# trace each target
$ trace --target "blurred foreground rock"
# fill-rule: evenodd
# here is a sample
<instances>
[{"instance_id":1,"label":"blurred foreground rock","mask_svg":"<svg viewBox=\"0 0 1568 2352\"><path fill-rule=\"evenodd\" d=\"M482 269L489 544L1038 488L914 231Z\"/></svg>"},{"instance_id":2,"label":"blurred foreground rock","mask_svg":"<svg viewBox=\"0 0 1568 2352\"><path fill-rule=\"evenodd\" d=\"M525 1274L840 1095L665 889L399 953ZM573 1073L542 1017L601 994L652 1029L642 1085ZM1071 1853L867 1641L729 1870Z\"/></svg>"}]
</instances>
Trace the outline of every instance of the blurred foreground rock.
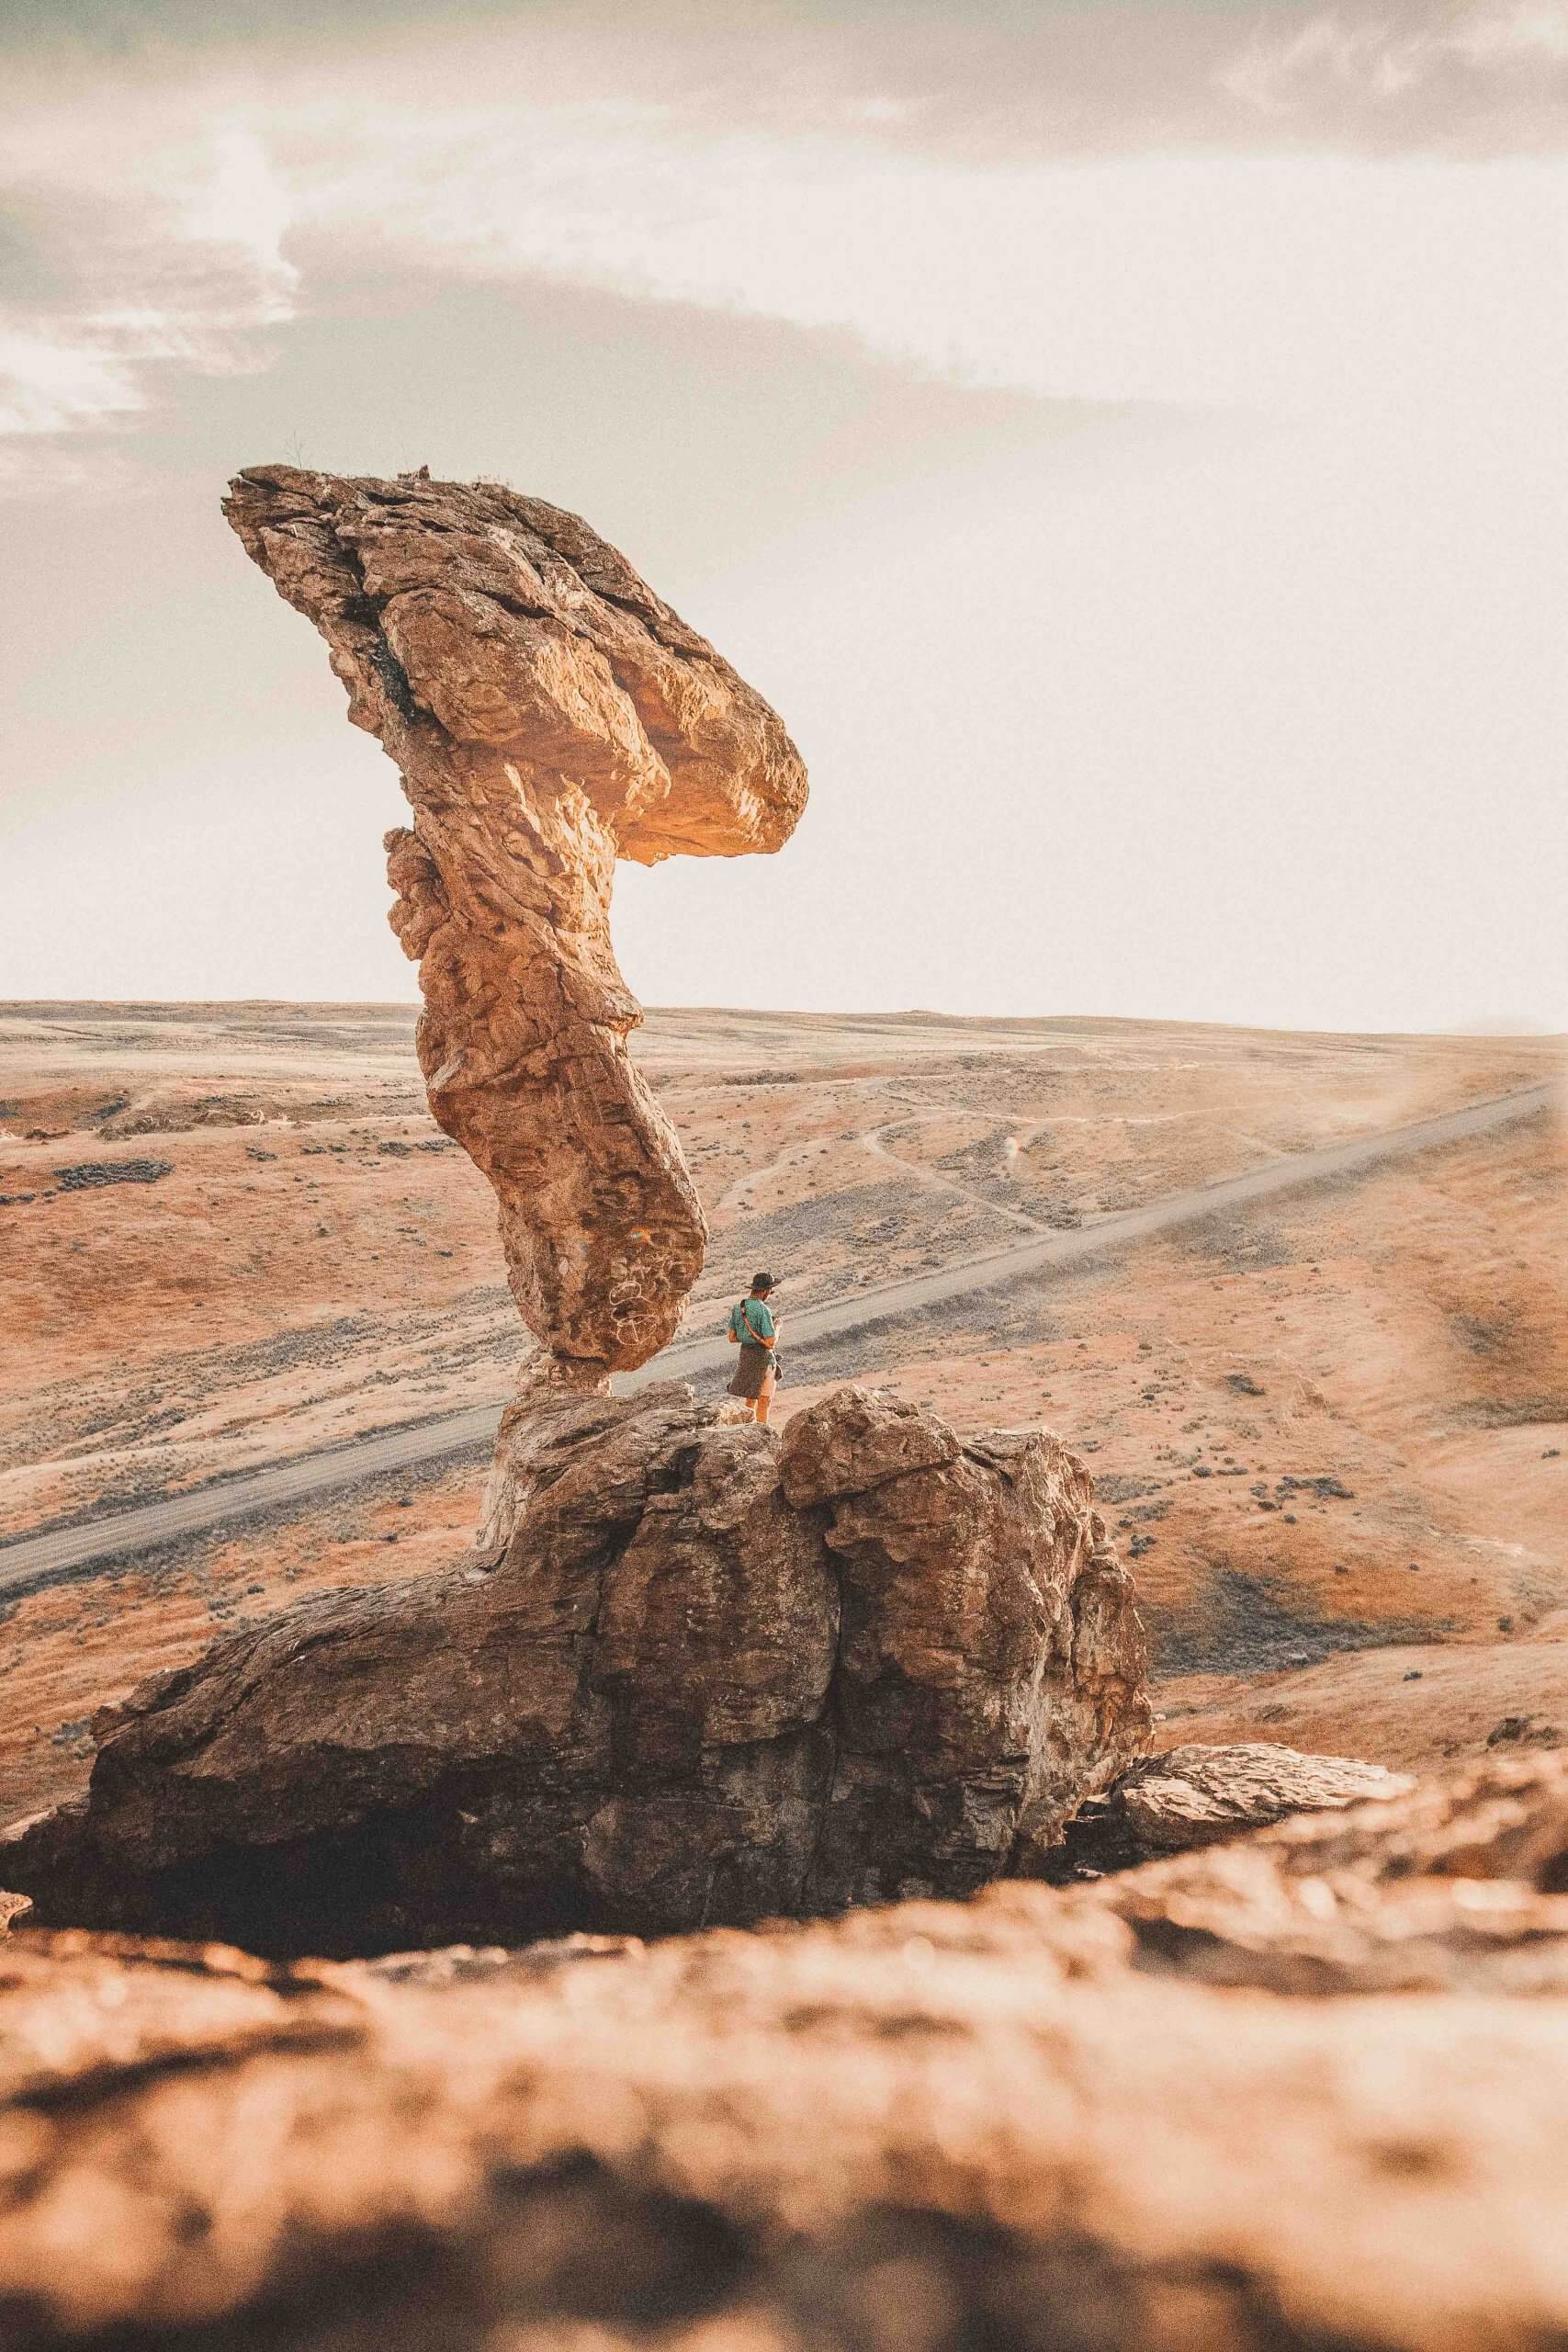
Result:
<instances>
[{"instance_id":1,"label":"blurred foreground rock","mask_svg":"<svg viewBox=\"0 0 1568 2352\"><path fill-rule=\"evenodd\" d=\"M626 1400L568 1398L508 1416L491 1490L499 1561L313 1601L237 1635L100 1714L89 1796L0 1840L0 1884L31 1895L40 1922L228 1939L267 1952L356 1954L460 1939L517 1942L570 1928L659 1932L818 1913L905 1894L967 1893L1003 1872L1036 1869L1071 1812L1140 1754L1149 1735L1145 1647L1129 1579L1107 1543L1083 1464L1043 1432L960 1436L937 1416L881 1393L844 1387L796 1417L784 1433L720 1424L683 1386L666 1384Z\"/></svg>"},{"instance_id":2,"label":"blurred foreground rock","mask_svg":"<svg viewBox=\"0 0 1568 2352\"><path fill-rule=\"evenodd\" d=\"M1459 1781L1279 1828L1077 1892L1009 1883L964 1906L925 1902L766 1934L710 1933L653 1946L581 1939L516 1953L455 1951L365 1963L268 1965L234 1953L23 1930L0 1945L0 2326L10 2352L135 2344L292 2352L1558 2352L1568 2318L1568 1772L1556 1758L1497 1761Z\"/></svg>"}]
</instances>

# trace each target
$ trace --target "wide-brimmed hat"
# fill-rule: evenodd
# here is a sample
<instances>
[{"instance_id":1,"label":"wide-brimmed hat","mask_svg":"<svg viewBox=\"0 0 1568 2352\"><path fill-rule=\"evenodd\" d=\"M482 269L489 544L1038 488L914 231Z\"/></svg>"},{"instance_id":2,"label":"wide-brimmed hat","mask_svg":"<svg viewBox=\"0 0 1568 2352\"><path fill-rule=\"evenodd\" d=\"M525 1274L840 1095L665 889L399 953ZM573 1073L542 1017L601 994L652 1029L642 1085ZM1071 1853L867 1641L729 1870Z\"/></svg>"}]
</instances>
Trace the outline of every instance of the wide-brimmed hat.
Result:
<instances>
[{"instance_id":1,"label":"wide-brimmed hat","mask_svg":"<svg viewBox=\"0 0 1568 2352\"><path fill-rule=\"evenodd\" d=\"M776 1286L776 1278L773 1273L763 1271L754 1274L751 1281L751 1289L755 1291L769 1290Z\"/></svg>"}]
</instances>

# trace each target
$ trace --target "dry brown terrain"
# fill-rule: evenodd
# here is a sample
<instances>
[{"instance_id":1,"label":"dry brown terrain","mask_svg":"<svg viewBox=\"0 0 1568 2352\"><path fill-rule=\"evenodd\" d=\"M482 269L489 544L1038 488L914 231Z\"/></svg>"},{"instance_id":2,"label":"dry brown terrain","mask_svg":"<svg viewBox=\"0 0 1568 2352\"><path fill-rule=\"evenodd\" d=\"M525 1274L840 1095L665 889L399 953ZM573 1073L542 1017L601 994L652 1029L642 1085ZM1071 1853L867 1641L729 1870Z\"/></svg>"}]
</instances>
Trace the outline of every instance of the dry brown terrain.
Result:
<instances>
[{"instance_id":1,"label":"dry brown terrain","mask_svg":"<svg viewBox=\"0 0 1568 2352\"><path fill-rule=\"evenodd\" d=\"M1146 1597L1168 1740L1253 1733L1410 1765L1480 1747L1510 1717L1524 1743L1568 1736L1568 1302L1562 1126L1547 1116L1350 1182L1318 1187L1028 1285L935 1308L876 1337L825 1341L790 1361L786 1411L843 1376L874 1377L967 1420L1044 1420L1086 1452ZM486 1184L428 1120L412 1054L411 1007L67 1005L0 1011L0 1535L181 1489L358 1433L504 1395L520 1347ZM650 1014L638 1051L682 1132L714 1233L691 1322L718 1309L760 1262L785 1276L781 1312L1266 1164L1272 1158L1489 1098L1557 1072L1558 1040L1303 1036L1085 1020L1003 1023L694 1012ZM92 1709L229 1623L316 1585L362 1583L449 1555L472 1528L479 1462L393 1477L14 1600L0 1622L0 1815L59 1797L81 1778Z\"/></svg>"}]
</instances>

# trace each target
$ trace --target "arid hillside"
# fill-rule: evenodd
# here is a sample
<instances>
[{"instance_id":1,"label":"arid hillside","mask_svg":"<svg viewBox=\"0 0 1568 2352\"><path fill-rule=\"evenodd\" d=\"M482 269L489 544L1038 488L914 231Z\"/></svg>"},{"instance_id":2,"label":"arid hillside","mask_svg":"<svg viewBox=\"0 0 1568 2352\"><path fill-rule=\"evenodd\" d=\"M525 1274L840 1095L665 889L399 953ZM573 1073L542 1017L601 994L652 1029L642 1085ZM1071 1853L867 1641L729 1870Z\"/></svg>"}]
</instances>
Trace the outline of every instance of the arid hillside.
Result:
<instances>
[{"instance_id":1,"label":"arid hillside","mask_svg":"<svg viewBox=\"0 0 1568 2352\"><path fill-rule=\"evenodd\" d=\"M1551 1114L1356 1178L1315 1186L880 1328L792 1351L788 1311L1168 1197L1333 1140L1371 1134L1555 1076L1557 1040L1302 1036L1072 1019L1021 1023L713 1012L651 1013L637 1049L682 1135L713 1233L688 1329L714 1321L756 1264L780 1273L787 1375L780 1416L846 1376L884 1382L960 1419L1045 1421L1086 1454L1146 1600L1168 1739L1264 1734L1401 1764L1568 1735L1568 1293L1562 1126ZM200 1485L357 1434L504 1396L522 1347L483 1180L428 1119L412 1053L410 1007L16 1005L0 1012L0 1537ZM4 1813L61 1796L80 1778L90 1712L150 1669L188 1656L214 1631L314 1585L361 1583L452 1555L473 1526L478 1456L367 1482L290 1514L244 1522L4 1603Z\"/></svg>"}]
</instances>

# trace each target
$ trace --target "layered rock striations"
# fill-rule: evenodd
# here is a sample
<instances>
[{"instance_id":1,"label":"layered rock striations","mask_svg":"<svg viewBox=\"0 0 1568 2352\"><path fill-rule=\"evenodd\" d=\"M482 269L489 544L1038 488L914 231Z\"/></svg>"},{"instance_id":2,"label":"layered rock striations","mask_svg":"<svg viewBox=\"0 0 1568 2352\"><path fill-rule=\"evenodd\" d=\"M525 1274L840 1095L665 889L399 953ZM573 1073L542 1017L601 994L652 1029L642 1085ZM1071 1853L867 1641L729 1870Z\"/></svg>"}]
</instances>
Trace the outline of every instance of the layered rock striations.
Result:
<instances>
[{"instance_id":1,"label":"layered rock striations","mask_svg":"<svg viewBox=\"0 0 1568 2352\"><path fill-rule=\"evenodd\" d=\"M512 1941L571 1928L655 1932L824 1911L909 1894L967 1894L1004 1871L1033 1870L1074 1807L1125 1767L1147 1742L1146 1657L1130 1580L1107 1544L1082 1464L1043 1432L961 1437L935 1414L866 1390L841 1388L795 1418L781 1441L755 1425L726 1426L670 1384L626 1400L566 1398L517 1422L505 1442L516 1519L502 1561L321 1601L219 1643L195 1666L149 1683L98 1724L89 1797L0 1841L0 1885L32 1895L40 1920L235 1939L269 1952L358 1952L460 1939Z\"/></svg>"},{"instance_id":2,"label":"layered rock striations","mask_svg":"<svg viewBox=\"0 0 1568 2352\"><path fill-rule=\"evenodd\" d=\"M1010 1884L966 1905L917 1902L791 1931L406 1955L371 1963L267 1965L235 1951L24 1931L0 1941L0 2325L11 2352L102 2352L108 2344L304 2352L1556 2352L1568 2335L1568 1765L1536 1758L1275 1830L1071 1894Z\"/></svg>"},{"instance_id":3,"label":"layered rock striations","mask_svg":"<svg viewBox=\"0 0 1568 2352\"><path fill-rule=\"evenodd\" d=\"M509 1277L523 1318L548 1352L553 1375L581 1387L643 1363L671 1338L701 1267L706 1230L677 1138L628 1057L625 1042L641 1012L616 968L608 923L615 861L774 851L788 838L806 803L806 771L778 717L728 663L648 588L622 556L571 514L494 484L344 478L280 466L248 469L232 481L224 512L250 555L325 639L354 722L377 735L400 771L414 824L387 836L395 931L418 967L424 1003L418 1049L434 1115L476 1160L497 1192Z\"/></svg>"}]
</instances>

